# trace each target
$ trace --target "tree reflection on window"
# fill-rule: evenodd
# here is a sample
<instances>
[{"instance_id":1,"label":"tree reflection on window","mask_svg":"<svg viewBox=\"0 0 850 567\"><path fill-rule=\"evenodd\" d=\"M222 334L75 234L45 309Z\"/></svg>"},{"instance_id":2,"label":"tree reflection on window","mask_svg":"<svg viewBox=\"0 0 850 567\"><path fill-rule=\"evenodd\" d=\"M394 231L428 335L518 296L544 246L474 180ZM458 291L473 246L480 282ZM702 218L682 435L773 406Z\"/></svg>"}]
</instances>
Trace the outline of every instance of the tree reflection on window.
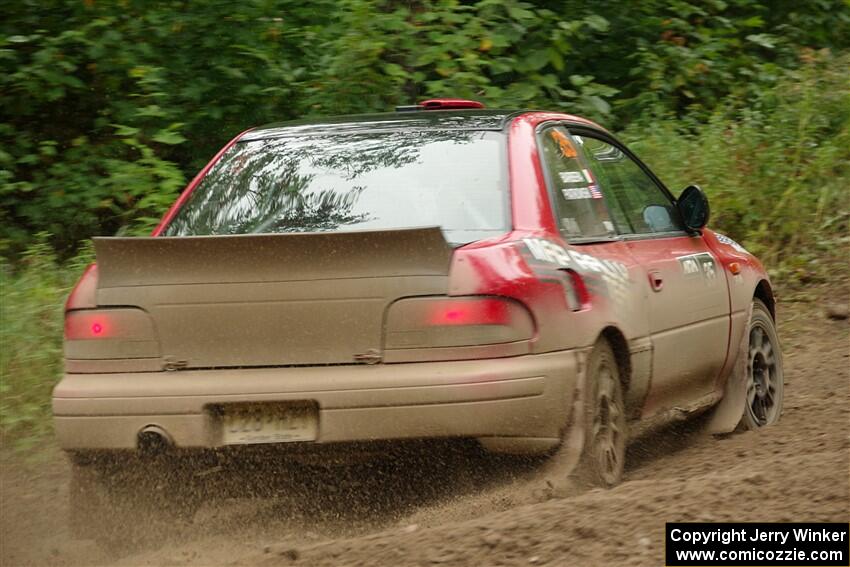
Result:
<instances>
[{"instance_id":1,"label":"tree reflection on window","mask_svg":"<svg viewBox=\"0 0 850 567\"><path fill-rule=\"evenodd\" d=\"M185 203L165 232L165 236L334 231L348 228L381 229L439 225L454 241L469 241L503 232L506 226L504 140L500 133L456 130L440 131L400 131L283 137L239 143L225 153Z\"/></svg>"}]
</instances>

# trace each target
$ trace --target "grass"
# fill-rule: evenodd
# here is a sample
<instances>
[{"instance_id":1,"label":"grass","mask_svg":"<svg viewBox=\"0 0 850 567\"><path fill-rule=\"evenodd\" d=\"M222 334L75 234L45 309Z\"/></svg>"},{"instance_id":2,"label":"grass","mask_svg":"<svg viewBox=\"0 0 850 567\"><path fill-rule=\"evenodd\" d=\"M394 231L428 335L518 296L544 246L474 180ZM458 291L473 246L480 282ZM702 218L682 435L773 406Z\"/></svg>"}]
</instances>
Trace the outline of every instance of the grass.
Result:
<instances>
[{"instance_id":1,"label":"grass","mask_svg":"<svg viewBox=\"0 0 850 567\"><path fill-rule=\"evenodd\" d=\"M691 183L700 185L706 192L712 207L710 226L728 234L761 258L776 279L792 284L827 279L836 262L846 261L850 229L850 73L850 55L835 57L827 52L805 54L805 63L800 69L789 73L779 87L753 105L743 107L734 99L706 124L696 124L686 120L657 120L650 124L634 124L622 136L675 193Z\"/></svg>"},{"instance_id":2,"label":"grass","mask_svg":"<svg viewBox=\"0 0 850 567\"><path fill-rule=\"evenodd\" d=\"M47 242L47 235L39 235L15 267L0 258L0 433L3 439L11 439L18 447L28 447L53 430L50 415L50 392L60 376L62 365L63 306L69 291L91 257L90 252L85 251L69 262L60 265Z\"/></svg>"},{"instance_id":3,"label":"grass","mask_svg":"<svg viewBox=\"0 0 850 567\"><path fill-rule=\"evenodd\" d=\"M710 225L728 234L762 258L775 280L783 289L837 277L845 278L850 218L850 73L850 55L839 57L824 52L807 54L804 66L788 74L778 90L745 107L733 100L706 124L662 116L633 125L620 135L675 191L693 182L702 186L710 197L713 215ZM43 235L37 235L20 262L13 265L0 258L0 436L20 447L33 446L51 432L50 392L60 376L62 361L62 309L65 297L92 255L88 249L69 262L59 262Z\"/></svg>"}]
</instances>

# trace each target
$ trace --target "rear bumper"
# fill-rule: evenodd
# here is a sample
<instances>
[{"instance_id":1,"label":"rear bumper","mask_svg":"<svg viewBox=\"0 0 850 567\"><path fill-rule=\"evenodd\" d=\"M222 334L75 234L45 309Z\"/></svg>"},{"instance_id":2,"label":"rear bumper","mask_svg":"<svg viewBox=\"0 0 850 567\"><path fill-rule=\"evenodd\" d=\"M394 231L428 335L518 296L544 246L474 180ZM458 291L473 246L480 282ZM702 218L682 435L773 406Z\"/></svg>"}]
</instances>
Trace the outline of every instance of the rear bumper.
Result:
<instances>
[{"instance_id":1,"label":"rear bumper","mask_svg":"<svg viewBox=\"0 0 850 567\"><path fill-rule=\"evenodd\" d=\"M176 447L217 447L223 443L213 408L230 403L258 402L313 401L319 407L319 430L317 443L447 437L511 438L558 438L568 417L576 389L578 350L486 360L373 365L210 370L145 373L66 374L52 394L55 426L60 445L66 449L135 449L140 430L153 424L166 432Z\"/></svg>"}]
</instances>

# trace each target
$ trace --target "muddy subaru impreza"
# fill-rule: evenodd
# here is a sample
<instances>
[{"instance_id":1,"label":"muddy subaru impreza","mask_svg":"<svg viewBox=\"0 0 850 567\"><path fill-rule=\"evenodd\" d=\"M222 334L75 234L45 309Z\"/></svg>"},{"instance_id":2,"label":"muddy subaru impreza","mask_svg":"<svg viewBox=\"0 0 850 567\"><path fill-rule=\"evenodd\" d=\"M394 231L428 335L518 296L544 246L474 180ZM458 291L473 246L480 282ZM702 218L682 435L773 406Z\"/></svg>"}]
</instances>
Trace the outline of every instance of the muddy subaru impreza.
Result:
<instances>
[{"instance_id":1,"label":"muddy subaru impreza","mask_svg":"<svg viewBox=\"0 0 850 567\"><path fill-rule=\"evenodd\" d=\"M566 475L578 467L598 484L611 486L621 480L628 430L670 415L712 410L715 431L762 427L777 421L782 407L783 377L771 285L761 263L733 240L705 228L710 209L700 188L690 185L676 199L650 169L606 130L585 119L559 113L487 110L474 101L434 100L393 113L275 124L248 130L229 143L188 186L150 238L95 238L97 263L86 272L67 301L65 331L65 374L53 393L54 422L61 446L72 454L78 476L91 466L85 455L135 453L153 443L178 455L191 449L260 444L299 446L427 438L468 438L495 452L550 453Z\"/></svg>"}]
</instances>

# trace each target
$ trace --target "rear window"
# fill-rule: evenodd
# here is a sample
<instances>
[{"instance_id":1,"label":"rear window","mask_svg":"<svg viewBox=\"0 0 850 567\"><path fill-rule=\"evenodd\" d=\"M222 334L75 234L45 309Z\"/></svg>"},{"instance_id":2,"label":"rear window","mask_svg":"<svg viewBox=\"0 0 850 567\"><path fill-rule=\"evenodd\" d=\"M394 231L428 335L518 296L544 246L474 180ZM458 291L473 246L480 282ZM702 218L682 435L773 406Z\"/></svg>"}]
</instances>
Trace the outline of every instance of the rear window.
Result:
<instances>
[{"instance_id":1,"label":"rear window","mask_svg":"<svg viewBox=\"0 0 850 567\"><path fill-rule=\"evenodd\" d=\"M440 226L448 242L460 244L504 233L508 227L504 134L498 132L453 130L449 131L402 131L379 133L342 133L320 136L286 137L237 143L225 153L187 200L163 234L167 236L371 230Z\"/></svg>"}]
</instances>

